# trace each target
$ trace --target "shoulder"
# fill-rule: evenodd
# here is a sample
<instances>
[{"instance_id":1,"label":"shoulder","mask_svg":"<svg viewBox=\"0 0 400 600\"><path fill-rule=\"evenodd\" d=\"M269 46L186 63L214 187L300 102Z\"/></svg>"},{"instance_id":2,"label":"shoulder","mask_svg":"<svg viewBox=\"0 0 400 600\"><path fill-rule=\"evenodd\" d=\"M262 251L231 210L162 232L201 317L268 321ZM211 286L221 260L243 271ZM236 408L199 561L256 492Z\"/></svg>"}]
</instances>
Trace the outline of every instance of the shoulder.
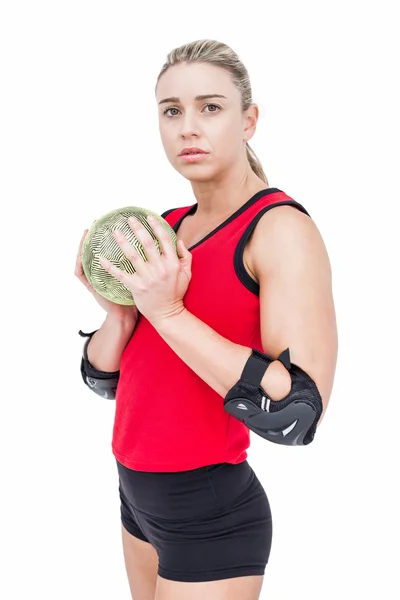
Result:
<instances>
[{"instance_id":1,"label":"shoulder","mask_svg":"<svg viewBox=\"0 0 400 600\"><path fill-rule=\"evenodd\" d=\"M259 220L251 238L250 253L252 267L257 278L261 281L263 274L287 268L288 272L305 262L309 262L309 266L317 261L329 269L329 261L325 245L320 231L311 217L299 210L294 206L282 205L267 211Z\"/></svg>"},{"instance_id":2,"label":"shoulder","mask_svg":"<svg viewBox=\"0 0 400 600\"><path fill-rule=\"evenodd\" d=\"M164 218L169 214L174 211L178 209L178 207L174 207L176 208L172 208L165 211L160 215L163 219Z\"/></svg>"},{"instance_id":3,"label":"shoulder","mask_svg":"<svg viewBox=\"0 0 400 600\"><path fill-rule=\"evenodd\" d=\"M338 346L336 321L330 264L322 237L314 221L307 215L290 205L283 205L266 212L260 220L254 241L253 250L257 277L259 282L260 320L261 339L264 352L271 356L277 356L286 348L290 348L291 362L306 371L315 382L321 394L325 411L332 390Z\"/></svg>"}]
</instances>

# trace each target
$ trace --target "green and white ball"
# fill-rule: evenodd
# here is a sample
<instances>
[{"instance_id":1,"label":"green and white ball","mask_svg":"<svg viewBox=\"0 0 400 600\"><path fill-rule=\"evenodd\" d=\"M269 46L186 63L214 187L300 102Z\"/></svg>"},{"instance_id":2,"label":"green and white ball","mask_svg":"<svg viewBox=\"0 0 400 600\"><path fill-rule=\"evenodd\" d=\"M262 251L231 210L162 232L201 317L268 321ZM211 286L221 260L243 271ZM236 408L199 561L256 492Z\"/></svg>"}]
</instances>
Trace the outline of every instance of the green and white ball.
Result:
<instances>
[{"instance_id":1,"label":"green and white ball","mask_svg":"<svg viewBox=\"0 0 400 600\"><path fill-rule=\"evenodd\" d=\"M98 293L108 300L121 305L135 305L131 291L112 275L107 272L99 261L99 256L105 257L120 270L131 274L135 273L134 267L117 243L112 234L116 230L121 231L130 243L137 251L145 262L147 258L143 246L134 233L129 225L128 220L130 216L136 217L151 235L160 254L162 254L159 241L146 219L147 215L153 215L160 222L162 226L169 234L177 255L177 236L166 220L156 213L148 209L134 206L128 206L111 211L96 220L89 229L83 243L81 256L83 270L88 281Z\"/></svg>"}]
</instances>

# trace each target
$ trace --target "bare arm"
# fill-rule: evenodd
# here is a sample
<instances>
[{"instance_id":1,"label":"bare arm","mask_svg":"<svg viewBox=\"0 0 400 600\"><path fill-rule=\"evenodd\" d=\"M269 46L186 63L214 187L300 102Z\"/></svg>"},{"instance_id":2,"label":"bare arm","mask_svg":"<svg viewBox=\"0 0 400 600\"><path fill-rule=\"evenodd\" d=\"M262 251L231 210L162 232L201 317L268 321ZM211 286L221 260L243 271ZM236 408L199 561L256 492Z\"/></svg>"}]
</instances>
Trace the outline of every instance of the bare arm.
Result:
<instances>
[{"instance_id":1,"label":"bare arm","mask_svg":"<svg viewBox=\"0 0 400 600\"><path fill-rule=\"evenodd\" d=\"M92 337L87 348L89 362L96 370L107 372L115 372L119 370L121 356L127 344L131 337L136 325L136 319L132 318L117 318L107 315L106 319L101 327Z\"/></svg>"},{"instance_id":2,"label":"bare arm","mask_svg":"<svg viewBox=\"0 0 400 600\"><path fill-rule=\"evenodd\" d=\"M260 222L253 241L254 268L260 283L261 334L264 352L272 356L277 356L285 347L290 349L291 362L302 368L314 381L322 397L323 411L319 424L325 413L332 390L338 350L338 342L335 311L332 290L332 276L329 258L322 238L315 224L310 217L289 206L279 206L268 212Z\"/></svg>"},{"instance_id":3,"label":"bare arm","mask_svg":"<svg viewBox=\"0 0 400 600\"><path fill-rule=\"evenodd\" d=\"M286 348L290 349L291 361L306 371L314 380L321 394L325 411L332 387L337 353L337 335L331 288L331 275L329 262L322 240L314 223L309 217L290 207L275 207L261 219L253 237L252 254L257 276L260 282L260 314L263 351L275 359ZM180 314L153 324L159 333L178 356L223 398L239 379L245 364L251 353L251 348L230 342L184 308ZM260 384L273 400L279 400L289 393L291 384L289 373L278 360L269 366Z\"/></svg>"}]
</instances>

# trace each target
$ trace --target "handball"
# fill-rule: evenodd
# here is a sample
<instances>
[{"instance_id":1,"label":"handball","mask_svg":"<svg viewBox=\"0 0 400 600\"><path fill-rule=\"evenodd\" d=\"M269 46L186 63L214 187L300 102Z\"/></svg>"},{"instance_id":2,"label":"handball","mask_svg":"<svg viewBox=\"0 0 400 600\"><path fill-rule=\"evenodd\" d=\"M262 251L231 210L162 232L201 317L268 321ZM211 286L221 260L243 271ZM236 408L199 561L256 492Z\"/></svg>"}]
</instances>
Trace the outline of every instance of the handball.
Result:
<instances>
[{"instance_id":1,"label":"handball","mask_svg":"<svg viewBox=\"0 0 400 600\"><path fill-rule=\"evenodd\" d=\"M83 271L88 281L99 294L108 300L121 305L136 305L130 290L112 275L106 271L99 261L99 256L106 258L119 269L133 275L135 270L132 264L117 243L112 234L116 229L122 232L130 243L146 263L147 259L144 248L130 227L128 221L129 217L134 216L143 225L153 238L158 251L162 254L159 241L146 218L149 214L155 217L169 234L173 245L177 254L177 237L174 231L164 218L149 209L133 206L128 206L111 211L97 219L92 225L88 231L83 242L81 255Z\"/></svg>"}]
</instances>

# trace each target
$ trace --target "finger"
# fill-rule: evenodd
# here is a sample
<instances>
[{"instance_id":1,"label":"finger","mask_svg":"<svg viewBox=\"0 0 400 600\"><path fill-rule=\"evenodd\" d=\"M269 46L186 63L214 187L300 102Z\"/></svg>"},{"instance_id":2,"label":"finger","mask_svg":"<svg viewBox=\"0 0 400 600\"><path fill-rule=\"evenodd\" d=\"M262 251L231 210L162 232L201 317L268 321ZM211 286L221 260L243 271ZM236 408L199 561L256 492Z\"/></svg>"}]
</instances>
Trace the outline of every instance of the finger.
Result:
<instances>
[{"instance_id":1,"label":"finger","mask_svg":"<svg viewBox=\"0 0 400 600\"><path fill-rule=\"evenodd\" d=\"M142 269L144 265L144 261L139 253L132 245L122 232L118 230L113 231L113 236L116 241L118 245L132 264L136 273L140 274ZM140 243L139 237L137 238Z\"/></svg>"},{"instance_id":2,"label":"finger","mask_svg":"<svg viewBox=\"0 0 400 600\"><path fill-rule=\"evenodd\" d=\"M192 260L193 257L191 252L187 249L182 239L181 241L181 238L178 242L177 247L179 254L180 260L186 264L191 264Z\"/></svg>"},{"instance_id":3,"label":"finger","mask_svg":"<svg viewBox=\"0 0 400 600\"><path fill-rule=\"evenodd\" d=\"M78 255L79 257L81 256L81 252L85 237L86 237L88 230L89 229L85 229L81 239L80 242L78 251Z\"/></svg>"},{"instance_id":4,"label":"finger","mask_svg":"<svg viewBox=\"0 0 400 600\"><path fill-rule=\"evenodd\" d=\"M179 239L177 246L179 253L179 260L181 267L187 275L189 279L191 278L192 258L193 258L191 252L187 250L184 244L183 240Z\"/></svg>"},{"instance_id":5,"label":"finger","mask_svg":"<svg viewBox=\"0 0 400 600\"><path fill-rule=\"evenodd\" d=\"M169 234L157 219L151 215L147 216L147 220L151 226L159 242L162 253L167 260L177 259L177 254L173 246L171 237Z\"/></svg>"},{"instance_id":6,"label":"finger","mask_svg":"<svg viewBox=\"0 0 400 600\"><path fill-rule=\"evenodd\" d=\"M83 275L86 281L86 275L85 277L82 265L82 249L85 238L89 230L90 229L85 229L81 238L78 250L75 269L75 275L77 275L80 279ZM96 221L95 219L92 224L93 225Z\"/></svg>"},{"instance_id":7,"label":"finger","mask_svg":"<svg viewBox=\"0 0 400 600\"><path fill-rule=\"evenodd\" d=\"M82 253L82 247L86 236L89 229L85 229L81 239L80 242L78 250L75 269L75 273L78 277L82 275L83 274L82 261L81 255Z\"/></svg>"},{"instance_id":8,"label":"finger","mask_svg":"<svg viewBox=\"0 0 400 600\"><path fill-rule=\"evenodd\" d=\"M90 229L85 229L81 239L80 242L78 250L78 255L79 261L81 258L81 254L82 248L84 241L85 238L89 230ZM93 225L96 221L95 219L92 224Z\"/></svg>"},{"instance_id":9,"label":"finger","mask_svg":"<svg viewBox=\"0 0 400 600\"><path fill-rule=\"evenodd\" d=\"M118 280L129 288L130 282L131 284L130 278L133 276L119 269L112 263L107 259L103 257L99 256L99 261L105 270Z\"/></svg>"},{"instance_id":10,"label":"finger","mask_svg":"<svg viewBox=\"0 0 400 600\"><path fill-rule=\"evenodd\" d=\"M130 217L128 220L128 224L142 245L144 249L147 261L154 263L159 257L159 253L155 243L155 240L145 226L138 220L134 217Z\"/></svg>"},{"instance_id":11,"label":"finger","mask_svg":"<svg viewBox=\"0 0 400 600\"><path fill-rule=\"evenodd\" d=\"M190 260L192 258L192 254L187 250L185 245L182 239L179 239L177 243L177 247L179 254L180 257L186 259Z\"/></svg>"}]
</instances>

